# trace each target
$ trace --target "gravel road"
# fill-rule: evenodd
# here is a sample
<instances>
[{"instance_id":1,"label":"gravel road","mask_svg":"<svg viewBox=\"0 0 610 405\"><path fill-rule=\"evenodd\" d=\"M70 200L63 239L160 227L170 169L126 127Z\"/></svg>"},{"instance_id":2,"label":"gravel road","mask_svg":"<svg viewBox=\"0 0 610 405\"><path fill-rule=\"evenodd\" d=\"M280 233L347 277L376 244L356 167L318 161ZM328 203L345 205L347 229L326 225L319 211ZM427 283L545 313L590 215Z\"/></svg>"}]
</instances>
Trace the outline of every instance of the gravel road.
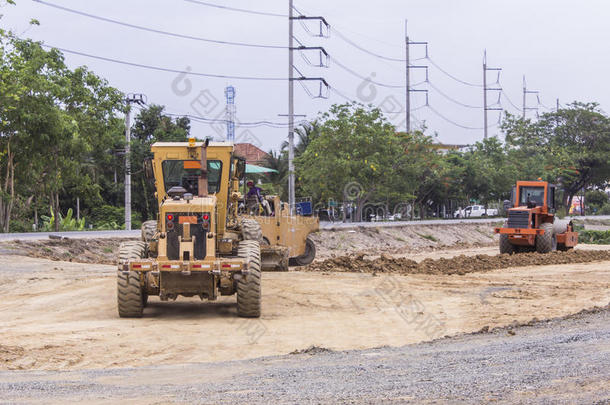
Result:
<instances>
[{"instance_id":1,"label":"gravel road","mask_svg":"<svg viewBox=\"0 0 610 405\"><path fill-rule=\"evenodd\" d=\"M315 348L304 353L242 361L214 363L195 363L170 366L61 372L0 372L0 401L15 402L89 402L178 403L408 403L488 403L610 403L610 307L599 310L532 325L498 329L491 332L466 335L397 348L382 348L359 351L334 352Z\"/></svg>"}]
</instances>

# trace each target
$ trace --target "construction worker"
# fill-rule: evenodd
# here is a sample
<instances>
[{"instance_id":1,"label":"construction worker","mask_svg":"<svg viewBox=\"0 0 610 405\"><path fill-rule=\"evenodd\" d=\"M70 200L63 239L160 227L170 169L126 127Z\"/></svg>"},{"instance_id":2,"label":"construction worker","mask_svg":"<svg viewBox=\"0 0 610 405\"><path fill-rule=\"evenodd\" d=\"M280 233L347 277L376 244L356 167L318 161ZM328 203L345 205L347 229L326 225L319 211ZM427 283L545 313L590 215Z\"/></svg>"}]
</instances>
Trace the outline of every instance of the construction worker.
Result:
<instances>
[{"instance_id":1,"label":"construction worker","mask_svg":"<svg viewBox=\"0 0 610 405\"><path fill-rule=\"evenodd\" d=\"M249 190L246 196L246 201L255 201L262 206L266 214L270 216L271 214L271 209L267 200L262 196L260 188L256 187L253 181L248 181L247 184ZM250 207L250 204L247 205Z\"/></svg>"}]
</instances>

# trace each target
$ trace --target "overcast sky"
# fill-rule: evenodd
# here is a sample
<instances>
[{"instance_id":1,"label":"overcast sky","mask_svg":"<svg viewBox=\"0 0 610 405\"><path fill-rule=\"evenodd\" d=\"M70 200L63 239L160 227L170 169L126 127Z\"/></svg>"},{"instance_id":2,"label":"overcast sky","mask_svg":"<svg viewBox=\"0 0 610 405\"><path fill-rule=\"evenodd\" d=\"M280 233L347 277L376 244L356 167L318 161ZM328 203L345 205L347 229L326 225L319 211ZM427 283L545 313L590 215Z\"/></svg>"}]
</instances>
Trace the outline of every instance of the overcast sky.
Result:
<instances>
[{"instance_id":1,"label":"overcast sky","mask_svg":"<svg viewBox=\"0 0 610 405\"><path fill-rule=\"evenodd\" d=\"M339 32L366 49L390 58L404 58L404 20L408 19L410 41L428 41L431 60L457 78L479 86L465 85L448 77L426 59L412 61L413 65L429 65L429 84L418 85L417 89L429 89L429 106L456 124L447 122L427 107L412 112L415 128L424 121L430 134L437 133L439 142L468 144L483 138L482 57L486 48L489 67L501 67L500 83L509 99L520 108L522 104L522 77L526 74L529 89L540 91L540 102L554 109L557 97L563 105L572 101L597 101L606 110L610 104L608 85L610 29L610 2L601 0L570 1L564 0L381 0L376 2L347 0L295 0L295 8L305 15L325 17ZM115 59L172 69L225 75L287 78L287 50L219 45L145 32L69 13L29 0L17 0L17 6L1 8L3 27L53 46ZM286 118L277 115L287 113L287 81L232 80L190 76L185 79L174 73L159 72L66 54L69 66L86 65L125 93L145 93L149 103L165 105L168 112L224 119L224 87L231 83L236 89L237 119L243 122L268 121L285 122ZM257 15L204 6L183 0L48 0L48 2L99 16L169 32L221 40L287 46L288 24L286 17ZM294 53L298 70L311 77L324 76L333 88L351 98L381 106L399 129L404 130L404 88L374 87L342 69L333 61L328 69L309 67L299 53ZM330 39L312 38L297 22L294 35L305 45L325 47L333 58L362 76L391 85L405 86L405 63L380 59L358 50L331 31ZM248 130L237 127L237 139L260 143L263 149L277 148L287 136L287 129L258 127ZM312 119L331 105L346 101L333 92L328 100L310 98L297 83L295 112ZM214 4L287 15L288 1L206 0ZM194 123L192 135L220 139L225 135L224 126ZM424 69L412 69L412 84L425 80ZM413 93L413 109L425 104L425 93ZM425 56L424 47L411 45L411 55L414 60ZM498 92L489 91L489 106L497 108ZM544 109L533 94L528 96L528 106ZM499 112L489 111L489 126L497 124ZM433 86L458 102L480 108L464 107L446 99ZM488 72L489 87L496 87L496 72ZM517 112L503 95L500 104L509 111ZM40 20L41 26L28 28L31 17ZM318 84L308 83L310 92L318 94ZM491 127L490 136L498 132L497 127ZM316 23L310 23L309 29L317 29ZM307 53L310 58L317 59L317 54Z\"/></svg>"}]
</instances>

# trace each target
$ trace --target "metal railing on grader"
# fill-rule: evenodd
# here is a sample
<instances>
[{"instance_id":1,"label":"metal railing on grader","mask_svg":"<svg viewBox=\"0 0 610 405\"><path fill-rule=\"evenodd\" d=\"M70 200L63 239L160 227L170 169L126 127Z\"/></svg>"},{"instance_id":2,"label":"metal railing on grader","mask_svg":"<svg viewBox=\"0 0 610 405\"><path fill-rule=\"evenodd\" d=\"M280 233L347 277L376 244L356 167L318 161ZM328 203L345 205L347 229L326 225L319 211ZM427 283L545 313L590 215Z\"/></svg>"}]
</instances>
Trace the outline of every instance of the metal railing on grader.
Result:
<instances>
[{"instance_id":1,"label":"metal railing on grader","mask_svg":"<svg viewBox=\"0 0 610 405\"><path fill-rule=\"evenodd\" d=\"M578 244L578 233L574 229L572 221L557 219L555 215L555 194L556 186L540 180L538 181L518 181L511 194L511 207L508 211L508 217L503 227L495 228L495 232L500 234L499 248L501 253L512 254L522 252L531 252L546 253L557 250L568 251Z\"/></svg>"},{"instance_id":2,"label":"metal railing on grader","mask_svg":"<svg viewBox=\"0 0 610 405\"><path fill-rule=\"evenodd\" d=\"M158 220L145 222L142 227L142 240L121 244L117 282L118 313L122 317L141 317L149 296L158 295L161 300L175 300L179 295L214 300L221 295L237 295L237 314L243 317L259 317L261 313L261 270L287 270L289 262L296 266L310 264L315 256L315 246L308 235L319 229L319 220L314 217L291 216L289 206L274 196L268 198L272 210L264 215L246 215L239 210L245 199L240 190L240 183L245 181L245 160L235 155L233 144L225 142L198 142L191 139L187 142L157 143L151 145L154 158L145 162L146 177L154 179L159 210Z\"/></svg>"}]
</instances>

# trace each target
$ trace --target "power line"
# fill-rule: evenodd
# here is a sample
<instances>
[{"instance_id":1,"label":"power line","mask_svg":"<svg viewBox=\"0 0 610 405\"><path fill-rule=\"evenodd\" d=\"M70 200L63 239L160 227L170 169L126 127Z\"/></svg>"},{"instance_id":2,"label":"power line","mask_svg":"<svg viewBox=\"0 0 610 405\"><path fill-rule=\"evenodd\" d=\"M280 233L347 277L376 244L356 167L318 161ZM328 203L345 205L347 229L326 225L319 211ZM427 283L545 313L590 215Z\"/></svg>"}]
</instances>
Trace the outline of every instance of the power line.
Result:
<instances>
[{"instance_id":1,"label":"power line","mask_svg":"<svg viewBox=\"0 0 610 405\"><path fill-rule=\"evenodd\" d=\"M331 56L330 58L332 62L333 62L338 66L354 76L361 79L382 87L403 89L407 87L404 85L395 85L379 82L358 73L353 70L345 65L335 58Z\"/></svg>"},{"instance_id":2,"label":"power line","mask_svg":"<svg viewBox=\"0 0 610 405\"><path fill-rule=\"evenodd\" d=\"M63 52L67 53L104 61L114 63L151 70L196 76L215 78L242 80L269 81L286 81L286 78L272 77L240 76L234 75L213 74L209 73L195 72L188 70L183 70L170 68L166 68L132 62L129 62L117 59L100 56L53 46L40 43L40 46L51 49L57 49Z\"/></svg>"},{"instance_id":3,"label":"power line","mask_svg":"<svg viewBox=\"0 0 610 405\"><path fill-rule=\"evenodd\" d=\"M453 75L444 69L439 66L436 62L429 57L427 57L428 61L435 67L444 74L454 80L465 85L473 87L483 87L483 85L481 84L469 82L461 79Z\"/></svg>"},{"instance_id":4,"label":"power line","mask_svg":"<svg viewBox=\"0 0 610 405\"><path fill-rule=\"evenodd\" d=\"M158 34L182 39L186 39L217 44L224 45L273 49L287 49L287 46L275 45L270 45L250 43L239 42L219 40L194 36L155 29L147 27L124 22L88 13L40 0L32 0L38 3L67 12L101 21L139 30Z\"/></svg>"},{"instance_id":5,"label":"power line","mask_svg":"<svg viewBox=\"0 0 610 405\"><path fill-rule=\"evenodd\" d=\"M485 129L482 127L474 127L463 125L452 120L443 115L431 106L429 104L428 107L434 114L438 116L442 119L449 123L460 128L468 130L478 130ZM498 126L498 124L494 124L494 125L487 127L489 128L493 128Z\"/></svg>"},{"instance_id":6,"label":"power line","mask_svg":"<svg viewBox=\"0 0 610 405\"><path fill-rule=\"evenodd\" d=\"M556 107L549 107L543 103L542 102L539 98L538 101L539 105L540 105L545 109L547 110L552 111L556 110Z\"/></svg>"},{"instance_id":7,"label":"power line","mask_svg":"<svg viewBox=\"0 0 610 405\"><path fill-rule=\"evenodd\" d=\"M162 114L172 117L183 118L187 118L193 121L202 123L211 124L225 124L229 121L225 119L212 118L208 118L195 115L185 114L171 113L163 110ZM274 122L266 120L260 120L262 121L250 122L235 122L235 127L252 128L264 127L279 128L283 129L287 127L289 123L284 123ZM305 120L297 122L298 125L308 122ZM139 106L134 106L141 111L145 109Z\"/></svg>"},{"instance_id":8,"label":"power line","mask_svg":"<svg viewBox=\"0 0 610 405\"><path fill-rule=\"evenodd\" d=\"M468 108L476 109L480 109L484 107L480 106L477 106L461 102L451 97L442 91L430 81L428 81L428 85L438 93L445 98L458 105Z\"/></svg>"},{"instance_id":9,"label":"power line","mask_svg":"<svg viewBox=\"0 0 610 405\"><path fill-rule=\"evenodd\" d=\"M504 97L515 110L520 111L522 110L514 103L512 101L508 96L506 92L503 90L502 89L501 93Z\"/></svg>"},{"instance_id":10,"label":"power line","mask_svg":"<svg viewBox=\"0 0 610 405\"><path fill-rule=\"evenodd\" d=\"M288 17L288 15L286 14L268 12L264 12L247 9L225 6L206 2L198 0L184 0L184 1L195 4L211 7L233 11L259 15L278 17Z\"/></svg>"},{"instance_id":11,"label":"power line","mask_svg":"<svg viewBox=\"0 0 610 405\"><path fill-rule=\"evenodd\" d=\"M339 38L359 50L377 58L389 61L398 62L404 63L404 58L395 58L384 56L369 50L359 45L348 38L335 28L333 30Z\"/></svg>"},{"instance_id":12,"label":"power line","mask_svg":"<svg viewBox=\"0 0 610 405\"><path fill-rule=\"evenodd\" d=\"M266 127L279 128L283 129L288 127L288 123L280 123L268 121L259 121L257 122L235 122L236 127L252 128L261 127L265 126ZM213 124L216 123L227 124L229 120L223 119L212 119L193 115L189 114L177 114L164 112L164 114L174 117L185 117L198 122ZM296 124L303 123L307 121L301 121Z\"/></svg>"}]
</instances>

